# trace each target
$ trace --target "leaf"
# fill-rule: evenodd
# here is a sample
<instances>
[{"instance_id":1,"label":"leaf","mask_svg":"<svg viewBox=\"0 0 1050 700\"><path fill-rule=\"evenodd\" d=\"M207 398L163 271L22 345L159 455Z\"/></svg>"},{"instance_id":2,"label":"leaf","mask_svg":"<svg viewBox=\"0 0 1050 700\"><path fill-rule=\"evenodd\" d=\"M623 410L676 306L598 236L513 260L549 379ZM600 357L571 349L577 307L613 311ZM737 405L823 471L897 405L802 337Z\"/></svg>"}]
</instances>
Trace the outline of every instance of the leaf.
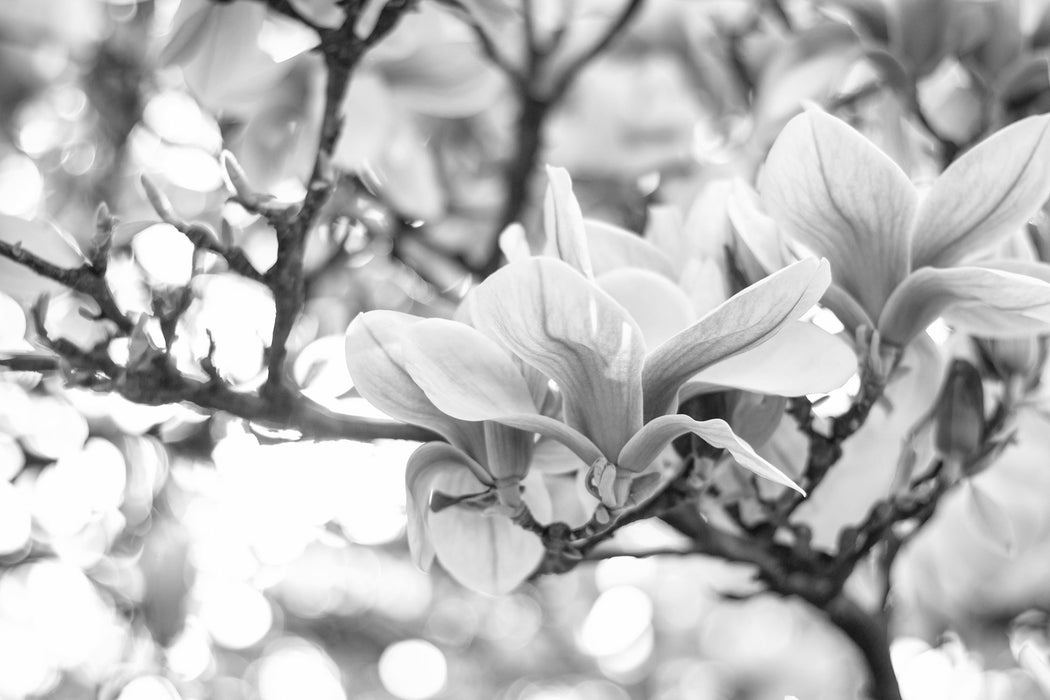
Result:
<instances>
[{"instance_id":1,"label":"leaf","mask_svg":"<svg viewBox=\"0 0 1050 700\"><path fill-rule=\"evenodd\" d=\"M498 344L468 325L441 319L426 319L418 322L405 332L403 350L404 366L413 380L438 409L457 419L467 421L496 421L521 430L539 433L562 442L589 463L600 456L591 442L561 421L539 414L528 385L512 359ZM505 438L486 429L486 437ZM490 454L493 447L486 446Z\"/></svg>"},{"instance_id":2,"label":"leaf","mask_svg":"<svg viewBox=\"0 0 1050 700\"><path fill-rule=\"evenodd\" d=\"M919 207L913 243L913 268L927 265L942 267L955 264L974 254L991 249L1017 231L1026 221L1037 213L1050 195L1050 116L1045 115L1022 120L1000 130L955 161L935 182Z\"/></svg>"},{"instance_id":3,"label":"leaf","mask_svg":"<svg viewBox=\"0 0 1050 700\"><path fill-rule=\"evenodd\" d=\"M671 441L683 434L695 434L713 447L726 450L739 465L761 477L789 487L805 495L804 491L782 472L756 453L752 447L736 435L725 421L718 419L698 421L684 415L676 414L662 416L651 421L625 446L617 462L618 468L633 472L643 471Z\"/></svg>"},{"instance_id":4,"label":"leaf","mask_svg":"<svg viewBox=\"0 0 1050 700\"><path fill-rule=\"evenodd\" d=\"M477 327L557 383L562 395L567 424L585 434L606 455L616 455L626 441L642 424L641 370L645 351L641 330L626 311L606 293L563 262L546 257L538 257L509 265L493 274L473 291L473 314Z\"/></svg>"},{"instance_id":5,"label":"leaf","mask_svg":"<svg viewBox=\"0 0 1050 700\"><path fill-rule=\"evenodd\" d=\"M829 259L836 284L851 294L872 317L877 317L887 297L909 271L910 232L918 195L902 170L885 154L842 121L814 108L793 119L783 130L770 152L758 186L767 211L778 221L785 233L816 253Z\"/></svg>"},{"instance_id":6,"label":"leaf","mask_svg":"<svg viewBox=\"0 0 1050 700\"><path fill-rule=\"evenodd\" d=\"M427 519L434 552L444 568L458 581L472 590L491 595L501 595L514 589L532 573L541 561L545 551L540 539L534 534L519 527L502 515L491 515L452 506L437 513L430 512ZM466 469L454 473L444 472L431 481L434 488L448 494L465 494L475 487L476 480ZM550 517L550 501L543 489L529 489L525 493L525 499L536 518L542 521Z\"/></svg>"},{"instance_id":7,"label":"leaf","mask_svg":"<svg viewBox=\"0 0 1050 700\"><path fill-rule=\"evenodd\" d=\"M643 374L646 419L651 419L674 409L679 388L694 375L709 366L767 341L788 322L795 320L816 303L831 281L827 261L810 258L793 264L741 291L689 327L668 340L651 352L646 359Z\"/></svg>"},{"instance_id":8,"label":"leaf","mask_svg":"<svg viewBox=\"0 0 1050 700\"><path fill-rule=\"evenodd\" d=\"M657 273L642 268L620 268L600 275L596 280L597 285L608 294L626 310L640 327L646 347L655 347L690 325L694 319L693 307L685 293L671 280Z\"/></svg>"},{"instance_id":9,"label":"leaf","mask_svg":"<svg viewBox=\"0 0 1050 700\"><path fill-rule=\"evenodd\" d=\"M958 317L975 324L969 330L977 335L990 337L1031 334L1050 329L1050 284L1032 276L979 267L958 267L945 269L924 267L909 275L888 300L877 327L887 341L903 346L924 330L939 316L961 305Z\"/></svg>"},{"instance_id":10,"label":"leaf","mask_svg":"<svg viewBox=\"0 0 1050 700\"><path fill-rule=\"evenodd\" d=\"M356 317L348 328L346 336L346 351L347 365L355 386L364 398L380 410L396 419L425 427L438 433L471 456L484 455L482 429L480 425L474 425L453 419L435 406L406 370L403 345L403 337L407 330L424 319L393 311L373 311Z\"/></svg>"},{"instance_id":11,"label":"leaf","mask_svg":"<svg viewBox=\"0 0 1050 700\"><path fill-rule=\"evenodd\" d=\"M587 244L587 235L581 210L572 189L572 183L567 171L563 168L547 166L547 173L549 181L544 203L544 228L547 238L545 253L566 263L588 278L593 278L594 274Z\"/></svg>"},{"instance_id":12,"label":"leaf","mask_svg":"<svg viewBox=\"0 0 1050 700\"><path fill-rule=\"evenodd\" d=\"M787 324L766 342L706 368L692 378L696 381L765 394L789 397L830 392L842 386L857 370L857 357L851 346L839 338L809 323L796 321Z\"/></svg>"}]
</instances>

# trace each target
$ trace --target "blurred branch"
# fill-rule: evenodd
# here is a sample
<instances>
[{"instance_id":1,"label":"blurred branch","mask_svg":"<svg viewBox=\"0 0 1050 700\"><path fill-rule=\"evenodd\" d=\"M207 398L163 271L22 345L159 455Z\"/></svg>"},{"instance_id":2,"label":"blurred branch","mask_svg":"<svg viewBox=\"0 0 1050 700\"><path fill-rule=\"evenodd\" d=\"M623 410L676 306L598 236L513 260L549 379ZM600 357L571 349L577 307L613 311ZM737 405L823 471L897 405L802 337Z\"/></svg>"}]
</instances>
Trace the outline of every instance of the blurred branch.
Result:
<instances>
[{"instance_id":1,"label":"blurred branch","mask_svg":"<svg viewBox=\"0 0 1050 700\"><path fill-rule=\"evenodd\" d=\"M543 130L550 112L561 100L584 68L608 48L627 26L643 5L643 0L628 0L606 30L594 43L568 64L559 75L550 80L547 74L559 47L565 36L564 32L556 32L552 45L540 45L535 34L530 2L524 2L524 37L527 57L524 74L496 63L508 76L519 92L520 109L516 125L516 141L504 178L504 202L498 218L497 231L502 231L507 225L519 221L531 197L530 184L541 151ZM501 257L498 241L494 236L482 272L487 275L499 268Z\"/></svg>"},{"instance_id":2,"label":"blurred branch","mask_svg":"<svg viewBox=\"0 0 1050 700\"><path fill-rule=\"evenodd\" d=\"M133 325L124 315L117 306L105 278L105 272L88 263L76 268L65 268L58 266L23 248L20 243L12 244L0 240L0 256L20 264L40 275L78 292L88 295L98 303L103 318L114 322L121 331L130 331Z\"/></svg>"}]
</instances>

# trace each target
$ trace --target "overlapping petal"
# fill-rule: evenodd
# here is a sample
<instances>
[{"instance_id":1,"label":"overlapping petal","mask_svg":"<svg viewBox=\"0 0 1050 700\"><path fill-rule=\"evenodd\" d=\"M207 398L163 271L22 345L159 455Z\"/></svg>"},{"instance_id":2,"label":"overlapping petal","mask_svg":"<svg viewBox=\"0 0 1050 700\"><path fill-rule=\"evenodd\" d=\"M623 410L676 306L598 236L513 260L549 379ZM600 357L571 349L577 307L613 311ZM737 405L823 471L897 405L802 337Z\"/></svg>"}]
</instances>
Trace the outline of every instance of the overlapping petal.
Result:
<instances>
[{"instance_id":1,"label":"overlapping petal","mask_svg":"<svg viewBox=\"0 0 1050 700\"><path fill-rule=\"evenodd\" d=\"M646 350L638 325L616 301L562 261L539 256L501 269L473 290L472 315L479 330L496 339L524 361L554 380L562 393L566 423L588 436L606 457L618 454L626 440L642 426L641 370Z\"/></svg>"},{"instance_id":2,"label":"overlapping petal","mask_svg":"<svg viewBox=\"0 0 1050 700\"><path fill-rule=\"evenodd\" d=\"M656 347L692 323L695 318L693 305L680 287L665 276L649 270L629 267L621 267L600 275L596 280L597 285L622 306L639 325L646 347Z\"/></svg>"},{"instance_id":3,"label":"overlapping petal","mask_svg":"<svg viewBox=\"0 0 1050 700\"><path fill-rule=\"evenodd\" d=\"M521 430L538 433L560 441L575 452L584 462L591 463L601 456L596 446L576 430L559 420L539 414L528 385L509 355L492 340L473 328L461 323L439 319L422 319L406 331L403 351L405 367L411 378L439 410L462 421L495 421Z\"/></svg>"},{"instance_id":4,"label":"overlapping petal","mask_svg":"<svg viewBox=\"0 0 1050 700\"><path fill-rule=\"evenodd\" d=\"M913 237L913 267L954 265L975 253L991 249L1017 230L1030 218L1035 215L1050 196L1050 114L1026 118L1000 130L955 161L937 179L919 207Z\"/></svg>"},{"instance_id":5,"label":"overlapping petal","mask_svg":"<svg viewBox=\"0 0 1050 700\"><path fill-rule=\"evenodd\" d=\"M870 315L877 316L889 294L908 274L911 231L918 195L903 171L885 154L842 121L813 108L795 118L784 128L768 155L758 186L767 209L794 239L831 262L837 283L853 296Z\"/></svg>"},{"instance_id":6,"label":"overlapping petal","mask_svg":"<svg viewBox=\"0 0 1050 700\"><path fill-rule=\"evenodd\" d=\"M674 410L678 389L691 377L708 366L766 342L786 324L797 319L818 301L831 282L827 260L806 259L785 268L738 293L714 310L652 351L646 359L643 374L646 420Z\"/></svg>"},{"instance_id":7,"label":"overlapping petal","mask_svg":"<svg viewBox=\"0 0 1050 700\"><path fill-rule=\"evenodd\" d=\"M588 251L594 276L600 276L607 272L627 267L643 269L657 273L669 279L676 279L675 266L664 252L645 239L627 230L608 223L591 219L585 219L584 224Z\"/></svg>"},{"instance_id":8,"label":"overlapping petal","mask_svg":"<svg viewBox=\"0 0 1050 700\"><path fill-rule=\"evenodd\" d=\"M758 393L791 397L814 393L825 393L841 387L857 370L856 352L845 342L810 323L794 322L786 325L765 343L710 366L696 375L693 380L715 385L737 388Z\"/></svg>"},{"instance_id":9,"label":"overlapping petal","mask_svg":"<svg viewBox=\"0 0 1050 700\"><path fill-rule=\"evenodd\" d=\"M347 329L346 342L347 365L355 387L370 403L391 417L433 430L473 456L481 456L483 440L481 425L474 426L455 420L435 406L408 373L404 365L403 338L407 330L424 319L394 311L373 311L357 316Z\"/></svg>"},{"instance_id":10,"label":"overlapping petal","mask_svg":"<svg viewBox=\"0 0 1050 700\"><path fill-rule=\"evenodd\" d=\"M1050 283L1028 275L981 267L925 268L913 272L890 297L879 320L879 329L885 340L902 345L921 332L939 316L962 304L961 317L978 326L967 330L983 336L1002 336L1030 334L1041 328L1045 330L1050 322ZM979 309L992 310L991 314L974 313Z\"/></svg>"},{"instance_id":11,"label":"overlapping petal","mask_svg":"<svg viewBox=\"0 0 1050 700\"><path fill-rule=\"evenodd\" d=\"M695 434L714 447L726 450L738 464L762 477L804 493L791 479L756 453L752 447L735 434L725 421L719 419L697 421L685 415L676 414L659 417L651 421L625 445L619 459L619 466L623 469L634 472L643 471L671 441L681 435L691 433Z\"/></svg>"}]
</instances>

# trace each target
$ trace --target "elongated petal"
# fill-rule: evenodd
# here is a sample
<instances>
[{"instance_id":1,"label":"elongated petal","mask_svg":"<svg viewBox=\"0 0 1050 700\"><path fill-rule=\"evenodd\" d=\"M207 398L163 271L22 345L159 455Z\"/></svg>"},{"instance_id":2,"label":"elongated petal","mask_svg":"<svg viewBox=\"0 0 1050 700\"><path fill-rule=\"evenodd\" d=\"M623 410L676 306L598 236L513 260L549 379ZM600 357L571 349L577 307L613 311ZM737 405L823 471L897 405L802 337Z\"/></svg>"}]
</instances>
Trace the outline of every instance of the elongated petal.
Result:
<instances>
[{"instance_id":1,"label":"elongated petal","mask_svg":"<svg viewBox=\"0 0 1050 700\"><path fill-rule=\"evenodd\" d=\"M584 463L571 451L558 441L549 439L541 439L537 444L533 453L531 468L535 469L544 474L566 474L573 473L590 465Z\"/></svg>"},{"instance_id":2,"label":"elongated petal","mask_svg":"<svg viewBox=\"0 0 1050 700\"><path fill-rule=\"evenodd\" d=\"M625 309L637 323L641 330L646 347L655 347L690 325L695 318L692 304L681 288L665 276L649 270L634 268L621 268L599 275L596 279L597 284Z\"/></svg>"},{"instance_id":3,"label":"elongated petal","mask_svg":"<svg viewBox=\"0 0 1050 700\"><path fill-rule=\"evenodd\" d=\"M656 348L646 359L643 377L646 420L673 410L678 390L692 376L709 366L765 342L787 323L794 321L817 302L831 281L827 260L806 259L785 268L738 293L694 324Z\"/></svg>"},{"instance_id":4,"label":"elongated petal","mask_svg":"<svg viewBox=\"0 0 1050 700\"><path fill-rule=\"evenodd\" d=\"M955 161L936 181L919 207L913 243L913 267L953 265L974 253L992 249L1037 213L1050 195L1050 115L1028 117L997 132Z\"/></svg>"},{"instance_id":5,"label":"elongated petal","mask_svg":"<svg viewBox=\"0 0 1050 700\"><path fill-rule=\"evenodd\" d=\"M539 433L560 441L589 463L601 457L597 448L580 433L558 420L538 414L529 387L510 356L492 340L470 326L441 319L428 319L415 324L405 335L406 341L404 347L405 367L411 377L438 409L463 421L494 421L522 430Z\"/></svg>"},{"instance_id":6,"label":"elongated petal","mask_svg":"<svg viewBox=\"0 0 1050 700\"><path fill-rule=\"evenodd\" d=\"M906 176L889 157L845 123L821 111L811 110L792 119L781 133L770 152L758 184L766 209L792 238L830 261L836 282L851 294L875 318L887 297L909 271L909 238L916 206L916 191Z\"/></svg>"},{"instance_id":7,"label":"elongated petal","mask_svg":"<svg viewBox=\"0 0 1050 700\"><path fill-rule=\"evenodd\" d=\"M738 464L762 477L804 493L795 483L782 472L756 453L753 448L736 435L725 421L719 419L697 421L685 415L675 414L660 417L648 423L625 447L617 464L619 468L632 472L641 472L658 456L665 446L680 435L691 433L695 434L714 447L726 450Z\"/></svg>"},{"instance_id":8,"label":"elongated petal","mask_svg":"<svg viewBox=\"0 0 1050 700\"><path fill-rule=\"evenodd\" d=\"M1021 335L1050 330L1050 283L1027 275L978 267L935 268L925 267L911 274L890 298L879 321L879 329L885 339L903 346L942 314L959 304L971 311L982 308L996 312L985 317L995 326L969 329L981 336ZM979 315L970 313L970 321L979 321Z\"/></svg>"},{"instance_id":9,"label":"elongated petal","mask_svg":"<svg viewBox=\"0 0 1050 700\"><path fill-rule=\"evenodd\" d=\"M520 223L515 222L508 225L501 233L499 237L499 246L501 251L508 262L512 262L530 257L532 253L524 228Z\"/></svg>"},{"instance_id":10,"label":"elongated petal","mask_svg":"<svg viewBox=\"0 0 1050 700\"><path fill-rule=\"evenodd\" d=\"M428 523L430 498L436 483L462 472L473 475L473 480L455 482L468 489L461 493L476 493L484 490L488 486L478 479L485 473L479 465L453 446L443 443L436 442L423 445L410 456L406 468L406 494L407 538L413 561L423 571L429 570L435 555L429 534ZM446 490L449 495L463 495Z\"/></svg>"},{"instance_id":11,"label":"elongated petal","mask_svg":"<svg viewBox=\"0 0 1050 700\"><path fill-rule=\"evenodd\" d=\"M481 427L466 424L445 414L431 402L405 369L402 342L404 333L423 319L394 311L372 311L356 317L348 328L346 338L347 365L355 387L363 397L377 408L395 419L422 426L438 433L471 455L480 456L478 449L482 444Z\"/></svg>"},{"instance_id":12,"label":"elongated petal","mask_svg":"<svg viewBox=\"0 0 1050 700\"><path fill-rule=\"evenodd\" d=\"M543 545L536 535L517 526L506 517L499 515L489 515L473 510L452 506L428 515L429 532L433 548L439 561L452 577L470 589L490 595L499 595L511 591L526 579L538 565L544 553ZM450 495L470 493L476 480L465 470L453 473L444 473L432 482L434 488ZM544 514L542 502L535 506L536 498L530 499L530 508L540 511L536 517L549 516L549 496Z\"/></svg>"},{"instance_id":13,"label":"elongated petal","mask_svg":"<svg viewBox=\"0 0 1050 700\"><path fill-rule=\"evenodd\" d=\"M562 393L566 422L587 436L606 455L616 455L630 436L641 426L641 371L645 350L640 329L627 312L606 293L561 261L542 256L506 266L492 275L473 291L473 316L480 330L496 339L527 363L538 369L557 383Z\"/></svg>"},{"instance_id":14,"label":"elongated petal","mask_svg":"<svg viewBox=\"0 0 1050 700\"><path fill-rule=\"evenodd\" d=\"M789 264L793 259L786 246L778 226L775 221L761 210L761 205L757 192L746 182L737 178L732 184L732 188L726 206L729 219L736 233L753 254L761 267L769 274Z\"/></svg>"},{"instance_id":15,"label":"elongated petal","mask_svg":"<svg viewBox=\"0 0 1050 700\"><path fill-rule=\"evenodd\" d=\"M604 222L591 219L584 220L590 258L594 275L599 276L607 272L623 268L640 268L652 271L670 279L675 279L675 268L667 254L656 247L649 241L623 228Z\"/></svg>"},{"instance_id":16,"label":"elongated petal","mask_svg":"<svg viewBox=\"0 0 1050 700\"><path fill-rule=\"evenodd\" d=\"M710 366L696 375L693 380L758 393L790 397L829 392L842 386L857 370L857 358L851 346L839 338L809 323L793 321L765 343Z\"/></svg>"},{"instance_id":17,"label":"elongated petal","mask_svg":"<svg viewBox=\"0 0 1050 700\"><path fill-rule=\"evenodd\" d=\"M564 168L547 166L547 173L549 181L544 207L544 226L547 238L545 254L560 259L587 277L593 278L593 270L587 244L587 238L583 217L578 202L573 194L570 176Z\"/></svg>"}]
</instances>

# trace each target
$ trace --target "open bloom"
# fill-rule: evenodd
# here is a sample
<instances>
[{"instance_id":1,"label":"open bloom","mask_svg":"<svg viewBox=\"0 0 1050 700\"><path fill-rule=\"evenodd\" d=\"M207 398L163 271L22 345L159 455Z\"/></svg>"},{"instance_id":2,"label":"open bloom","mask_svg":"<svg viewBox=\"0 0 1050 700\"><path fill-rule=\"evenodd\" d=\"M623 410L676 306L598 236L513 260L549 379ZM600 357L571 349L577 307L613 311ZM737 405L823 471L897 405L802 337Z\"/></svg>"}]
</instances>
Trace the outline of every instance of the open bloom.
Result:
<instances>
[{"instance_id":1,"label":"open bloom","mask_svg":"<svg viewBox=\"0 0 1050 700\"><path fill-rule=\"evenodd\" d=\"M420 318L393 311L374 311L358 316L349 327L346 338L347 364L358 391L375 406L392 417L430 429L449 441L425 443L410 457L406 472L408 540L415 564L426 571L436 556L455 578L472 589L492 594L510 591L536 568L544 551L539 538L513 524L509 518L525 502L538 521L549 520L551 510L549 495L538 481L520 492L534 455L534 434L498 423L462 421L445 414L430 401L408 371L410 357L427 352L428 329L436 328L439 336L446 327L463 325L452 321ZM510 371L531 398L535 396L542 408L547 393L546 380L524 370L524 376L504 353ZM431 506L436 493L462 503L435 511Z\"/></svg>"},{"instance_id":2,"label":"open bloom","mask_svg":"<svg viewBox=\"0 0 1050 700\"><path fill-rule=\"evenodd\" d=\"M847 327L877 329L884 340L903 346L940 316L981 336L1012 336L1047 332L1050 316L1050 268L1046 264L973 259L993 250L1037 212L1050 195L1050 116L1029 117L1001 130L956 160L923 195L889 157L845 123L815 108L789 122L771 149L758 184L763 203L789 239L829 260L836 279L822 303L833 309Z\"/></svg>"},{"instance_id":3,"label":"open bloom","mask_svg":"<svg viewBox=\"0 0 1050 700\"><path fill-rule=\"evenodd\" d=\"M408 362L409 372L436 407L460 420L493 421L541 433L564 444L591 468L589 483L606 506L617 510L630 501L632 483L674 438L691 431L713 446L727 450L739 464L764 477L797 489L785 475L762 458L721 420L698 421L675 413L680 388L702 369L760 344L813 306L831 282L827 261L803 260L742 291L697 321L652 348L647 347L642 330L631 314L604 290L565 262L545 256L516 260L488 278L469 295L466 312L474 327L463 324L445 326L442 333L429 333L426 353L419 353ZM540 415L504 349L555 382L561 394L564 422Z\"/></svg>"},{"instance_id":4,"label":"open bloom","mask_svg":"<svg viewBox=\"0 0 1050 700\"><path fill-rule=\"evenodd\" d=\"M678 219L662 211L653 213L656 224L650 226L651 241L608 223L584 218L572 190L569 174L561 168L548 167L549 187L545 205L546 255L562 259L606 292L630 314L640 328L647 347L655 348L728 300L727 283L718 263L699 256L688 237L702 237L704 231L685 231ZM708 365L690 379L680 398L711 387L729 387L768 395L793 396L831 391L843 385L856 370L856 356L848 344L813 324L794 320L784 323L763 342ZM504 234L504 249L510 259L528 257L527 248L513 240L514 229Z\"/></svg>"}]
</instances>

